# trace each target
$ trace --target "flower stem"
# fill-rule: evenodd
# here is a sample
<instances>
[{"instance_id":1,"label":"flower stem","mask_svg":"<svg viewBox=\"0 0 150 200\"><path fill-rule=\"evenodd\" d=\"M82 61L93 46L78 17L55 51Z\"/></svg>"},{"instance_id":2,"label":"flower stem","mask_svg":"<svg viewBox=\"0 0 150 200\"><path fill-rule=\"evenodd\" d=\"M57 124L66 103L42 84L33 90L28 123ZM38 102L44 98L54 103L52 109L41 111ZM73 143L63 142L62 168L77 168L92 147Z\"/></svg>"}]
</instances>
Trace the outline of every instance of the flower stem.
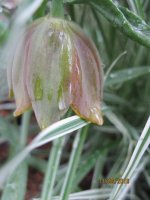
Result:
<instances>
[{"instance_id":1,"label":"flower stem","mask_svg":"<svg viewBox=\"0 0 150 200\"><path fill-rule=\"evenodd\" d=\"M57 173L58 168L60 163L61 156L64 145L66 142L66 137L62 137L57 139L53 142L53 144L50 155L49 156L48 164L47 169L45 176L42 192L41 200L53 199L52 198L53 192L53 188L54 186ZM72 111L70 110L65 116L66 118L70 116L71 116Z\"/></svg>"},{"instance_id":2,"label":"flower stem","mask_svg":"<svg viewBox=\"0 0 150 200\"><path fill-rule=\"evenodd\" d=\"M26 144L28 132L30 118L31 116L31 111L32 113L31 109L30 111L25 112L23 116L21 128L20 144L20 147L23 148L24 148L24 147Z\"/></svg>"},{"instance_id":3,"label":"flower stem","mask_svg":"<svg viewBox=\"0 0 150 200\"><path fill-rule=\"evenodd\" d=\"M60 160L62 151L65 141L65 137L61 137L63 138L59 138L53 142L53 145L49 159L46 173L43 187L41 200L43 200L52 199L54 183L55 183L56 175Z\"/></svg>"},{"instance_id":4,"label":"flower stem","mask_svg":"<svg viewBox=\"0 0 150 200\"><path fill-rule=\"evenodd\" d=\"M52 16L53 17L64 18L64 11L63 4L63 0L52 0L51 17Z\"/></svg>"},{"instance_id":5,"label":"flower stem","mask_svg":"<svg viewBox=\"0 0 150 200\"><path fill-rule=\"evenodd\" d=\"M80 157L83 147L88 131L89 125L85 127L79 132L78 132L76 136L73 144L73 148L71 153L71 157L70 158L68 167L67 172L62 188L60 198L60 200L67 200L72 188L75 175L79 161Z\"/></svg>"}]
</instances>

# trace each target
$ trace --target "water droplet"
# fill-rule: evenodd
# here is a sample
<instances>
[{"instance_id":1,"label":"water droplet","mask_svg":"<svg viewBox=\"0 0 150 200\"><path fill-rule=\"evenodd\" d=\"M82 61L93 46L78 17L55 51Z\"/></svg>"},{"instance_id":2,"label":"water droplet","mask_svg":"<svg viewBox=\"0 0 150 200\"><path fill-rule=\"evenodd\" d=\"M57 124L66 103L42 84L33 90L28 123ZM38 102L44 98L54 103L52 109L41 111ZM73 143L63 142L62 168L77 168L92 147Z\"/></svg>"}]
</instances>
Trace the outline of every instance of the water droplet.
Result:
<instances>
[{"instance_id":1,"label":"water droplet","mask_svg":"<svg viewBox=\"0 0 150 200\"><path fill-rule=\"evenodd\" d=\"M66 107L65 97L62 86L60 85L58 92L58 102L59 110L61 110L61 111L65 109L66 109L67 105Z\"/></svg>"},{"instance_id":2,"label":"water droplet","mask_svg":"<svg viewBox=\"0 0 150 200\"><path fill-rule=\"evenodd\" d=\"M110 76L112 78L116 78L118 76L115 74L111 73Z\"/></svg>"},{"instance_id":3,"label":"water droplet","mask_svg":"<svg viewBox=\"0 0 150 200\"><path fill-rule=\"evenodd\" d=\"M60 100L59 103L59 108L60 110L64 110L66 106L64 102L64 100Z\"/></svg>"}]
</instances>

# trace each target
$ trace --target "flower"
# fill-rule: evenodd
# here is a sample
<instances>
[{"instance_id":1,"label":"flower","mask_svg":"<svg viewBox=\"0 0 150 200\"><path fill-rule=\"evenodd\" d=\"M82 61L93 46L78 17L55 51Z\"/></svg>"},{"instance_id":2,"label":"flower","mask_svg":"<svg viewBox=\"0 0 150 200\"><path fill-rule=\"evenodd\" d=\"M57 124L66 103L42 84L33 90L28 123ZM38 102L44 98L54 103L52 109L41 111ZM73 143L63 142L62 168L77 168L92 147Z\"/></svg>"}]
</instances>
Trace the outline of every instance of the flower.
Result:
<instances>
[{"instance_id":1,"label":"flower","mask_svg":"<svg viewBox=\"0 0 150 200\"><path fill-rule=\"evenodd\" d=\"M74 23L66 20L48 17L44 17L33 22L25 31L18 41L15 49L11 66L8 70L8 80L10 93L14 95L16 102L16 110L13 116L17 116L23 113L24 111L32 106L39 124L42 129L47 127L52 123L60 119L66 112L70 106L76 114L82 118L94 123L101 125L103 122L100 106L102 99L103 77L103 72L99 55L93 42L85 35L80 27Z\"/></svg>"}]
</instances>

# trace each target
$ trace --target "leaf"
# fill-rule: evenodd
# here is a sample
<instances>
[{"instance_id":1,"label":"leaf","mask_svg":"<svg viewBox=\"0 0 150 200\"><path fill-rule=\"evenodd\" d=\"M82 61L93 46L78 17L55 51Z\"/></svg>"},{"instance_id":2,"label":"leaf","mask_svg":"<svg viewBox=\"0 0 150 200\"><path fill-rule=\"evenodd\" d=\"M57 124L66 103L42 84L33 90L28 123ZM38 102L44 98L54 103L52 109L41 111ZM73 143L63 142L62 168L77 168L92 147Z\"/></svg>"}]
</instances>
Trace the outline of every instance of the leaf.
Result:
<instances>
[{"instance_id":1,"label":"leaf","mask_svg":"<svg viewBox=\"0 0 150 200\"><path fill-rule=\"evenodd\" d=\"M30 145L30 148L33 149L45 144L56 139L66 135L70 133L83 127L89 123L77 116L73 116L71 117L70 117L55 123L44 130L40 133L38 135L33 141Z\"/></svg>"},{"instance_id":2,"label":"leaf","mask_svg":"<svg viewBox=\"0 0 150 200\"><path fill-rule=\"evenodd\" d=\"M43 187L41 195L41 200L50 199L52 198L54 185L55 183L56 176L59 164L60 164L61 156L62 152L65 142L65 136L54 141L53 144L49 158L46 171L44 180Z\"/></svg>"},{"instance_id":3,"label":"leaf","mask_svg":"<svg viewBox=\"0 0 150 200\"><path fill-rule=\"evenodd\" d=\"M23 162L17 169L10 178L8 183L6 185L4 189L3 195L1 200L24 200L24 197L26 189L27 173L28 172L27 163L25 162Z\"/></svg>"},{"instance_id":4,"label":"leaf","mask_svg":"<svg viewBox=\"0 0 150 200\"><path fill-rule=\"evenodd\" d=\"M136 169L140 163L140 161L144 154L150 143L150 117L149 117L146 124L140 137L133 153L124 173L122 177L124 179L132 179L135 173L136 173ZM121 199L117 196L120 195L121 195L122 190L126 187L124 186L126 185L123 184L115 186L111 197L113 197L110 199L114 200Z\"/></svg>"},{"instance_id":5,"label":"leaf","mask_svg":"<svg viewBox=\"0 0 150 200\"><path fill-rule=\"evenodd\" d=\"M114 25L121 31L124 33L133 40L134 40L145 46L149 47L150 49L150 26L146 24L147 23L131 12L126 9L121 8L121 10L115 5L113 1L109 0L105 1L106 0L97 1L99 0L91 0L93 1L89 1L90 5L91 5L99 11ZM122 11L123 9L123 13Z\"/></svg>"},{"instance_id":6,"label":"leaf","mask_svg":"<svg viewBox=\"0 0 150 200\"><path fill-rule=\"evenodd\" d=\"M109 20L109 22L117 28L122 32L127 35L130 39L134 40L143 45L149 48L150 48L150 27L146 22L136 15L130 11L125 8L121 7L120 7L117 5L111 0L86 0L88 1L82 0L66 0L63 2L68 3L88 3L94 8L98 10L105 18Z\"/></svg>"},{"instance_id":7,"label":"leaf","mask_svg":"<svg viewBox=\"0 0 150 200\"><path fill-rule=\"evenodd\" d=\"M120 70L116 71L118 72L111 73L108 77L108 78L105 83L106 88L108 86L112 86L114 84L124 83L124 82L137 78L141 76L146 75L150 73L150 67L148 66L146 67L137 67L131 68Z\"/></svg>"},{"instance_id":8,"label":"leaf","mask_svg":"<svg viewBox=\"0 0 150 200\"><path fill-rule=\"evenodd\" d=\"M17 169L9 178L5 186L3 191L2 200L24 200L26 189L28 168L27 161L25 161L20 164ZM10 158L13 158L16 154L16 153L20 152L21 148L22 150L26 144L30 118L31 114L31 112L30 111L25 114L24 113L21 127L20 140L16 143L19 145L10 145L10 151L9 149ZM19 137L19 134L18 135Z\"/></svg>"},{"instance_id":9,"label":"leaf","mask_svg":"<svg viewBox=\"0 0 150 200\"><path fill-rule=\"evenodd\" d=\"M13 145L17 145L16 144L18 141L18 130L16 126L11 124L5 119L4 120L1 116L0 119L0 138L8 141Z\"/></svg>"},{"instance_id":10,"label":"leaf","mask_svg":"<svg viewBox=\"0 0 150 200\"><path fill-rule=\"evenodd\" d=\"M75 138L74 141L72 150L69 161L67 172L65 177L63 186L61 192L60 196L60 200L67 200L72 188L74 184L74 179L76 175L77 171L77 167L79 163L80 157L84 144L85 140L87 136L89 126L84 127L79 133L77 133Z\"/></svg>"},{"instance_id":11,"label":"leaf","mask_svg":"<svg viewBox=\"0 0 150 200\"><path fill-rule=\"evenodd\" d=\"M5 182L10 176L21 162L29 155L32 150L38 147L56 139L68 134L83 127L89 123L83 120L79 117L78 116L74 116L65 119L53 124L38 134L36 138L32 141L30 145L29 145L15 157L4 166L1 168L0 173L0 187L2 187Z\"/></svg>"},{"instance_id":12,"label":"leaf","mask_svg":"<svg viewBox=\"0 0 150 200\"><path fill-rule=\"evenodd\" d=\"M98 199L104 199L109 198L111 190L110 188L100 188L98 189L94 189L82 191L70 194L68 200L79 200L84 199L82 200L89 199L93 200ZM61 198L58 196L54 197L53 196L52 200L58 200ZM40 200L42 199L36 198L31 199L34 200Z\"/></svg>"},{"instance_id":13,"label":"leaf","mask_svg":"<svg viewBox=\"0 0 150 200\"><path fill-rule=\"evenodd\" d=\"M122 136L126 136L125 137L130 139L131 137L128 130L122 121L115 113L110 110L109 109L106 113L105 111L105 115L112 124L124 135Z\"/></svg>"}]
</instances>

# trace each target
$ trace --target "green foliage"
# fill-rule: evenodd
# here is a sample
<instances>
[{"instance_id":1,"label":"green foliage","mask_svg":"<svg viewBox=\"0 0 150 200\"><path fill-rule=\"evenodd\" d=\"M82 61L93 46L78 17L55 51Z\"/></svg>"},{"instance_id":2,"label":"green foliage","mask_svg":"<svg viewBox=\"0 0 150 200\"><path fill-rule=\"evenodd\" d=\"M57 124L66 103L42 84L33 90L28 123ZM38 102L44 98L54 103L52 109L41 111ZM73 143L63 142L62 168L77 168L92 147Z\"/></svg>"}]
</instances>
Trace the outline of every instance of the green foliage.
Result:
<instances>
[{"instance_id":1,"label":"green foliage","mask_svg":"<svg viewBox=\"0 0 150 200\"><path fill-rule=\"evenodd\" d=\"M129 37L134 40L148 47L150 47L150 36L149 38L150 32L150 26L143 20L127 9L122 7L117 6L113 1L109 0L105 1L105 0L98 1L100 0L86 0L88 1L82 0L67 0L64 2L69 3L87 3L94 7L97 10L117 28L124 33Z\"/></svg>"}]
</instances>

